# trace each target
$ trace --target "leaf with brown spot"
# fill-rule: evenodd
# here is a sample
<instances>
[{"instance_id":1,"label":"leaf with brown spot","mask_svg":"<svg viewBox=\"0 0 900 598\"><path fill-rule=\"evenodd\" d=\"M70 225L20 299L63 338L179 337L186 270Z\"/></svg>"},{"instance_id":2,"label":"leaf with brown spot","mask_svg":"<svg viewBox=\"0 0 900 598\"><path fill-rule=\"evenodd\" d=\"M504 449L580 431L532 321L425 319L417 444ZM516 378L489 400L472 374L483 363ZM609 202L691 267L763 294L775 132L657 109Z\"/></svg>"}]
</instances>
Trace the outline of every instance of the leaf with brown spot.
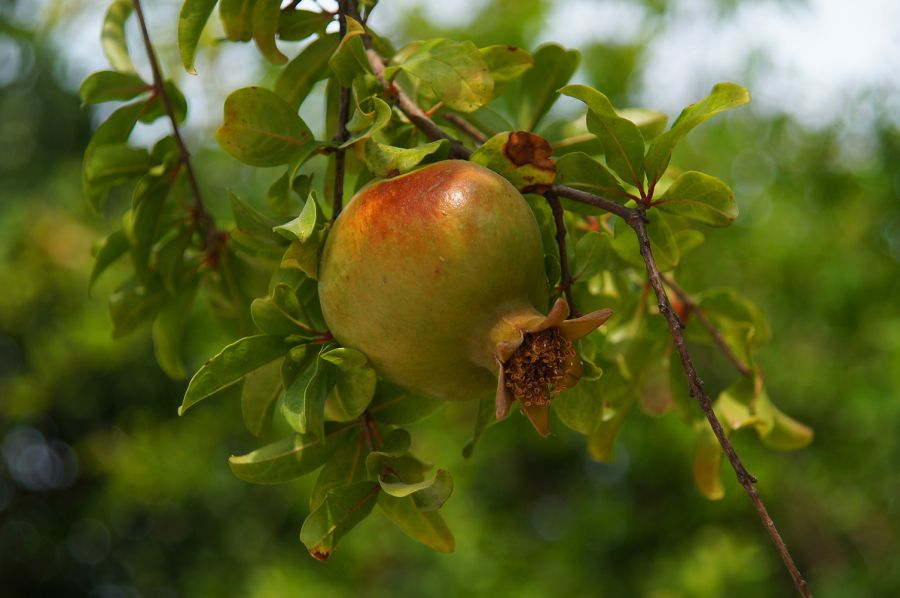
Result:
<instances>
[{"instance_id":1,"label":"leaf with brown spot","mask_svg":"<svg viewBox=\"0 0 900 598\"><path fill-rule=\"evenodd\" d=\"M551 158L552 148L545 138L524 131L504 132L491 138L472 154L471 161L478 163L504 176L522 193L534 192L540 193L553 184L556 176L556 165Z\"/></svg>"}]
</instances>

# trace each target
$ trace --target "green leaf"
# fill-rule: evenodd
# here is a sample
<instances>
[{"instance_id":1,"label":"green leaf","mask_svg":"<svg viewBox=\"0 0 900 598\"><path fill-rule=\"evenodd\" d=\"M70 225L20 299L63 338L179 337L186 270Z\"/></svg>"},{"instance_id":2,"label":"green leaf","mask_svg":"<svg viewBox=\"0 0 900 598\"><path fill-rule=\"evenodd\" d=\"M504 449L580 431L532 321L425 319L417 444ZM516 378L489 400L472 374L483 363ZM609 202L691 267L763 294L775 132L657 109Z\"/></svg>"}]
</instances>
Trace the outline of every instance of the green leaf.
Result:
<instances>
[{"instance_id":1,"label":"green leaf","mask_svg":"<svg viewBox=\"0 0 900 598\"><path fill-rule=\"evenodd\" d=\"M605 197L611 200L623 203L629 199L627 193L612 173L606 167L583 152L572 152L561 157L556 161L557 174L556 183L564 185ZM563 198L566 208L581 213L596 213L596 208L575 203Z\"/></svg>"},{"instance_id":2,"label":"green leaf","mask_svg":"<svg viewBox=\"0 0 900 598\"><path fill-rule=\"evenodd\" d=\"M416 422L432 414L442 407L442 402L417 395L399 386L381 380L378 383L374 397L369 407L369 412L377 422L393 425L403 425Z\"/></svg>"},{"instance_id":3,"label":"green leaf","mask_svg":"<svg viewBox=\"0 0 900 598\"><path fill-rule=\"evenodd\" d=\"M478 49L484 59L494 83L494 95L497 95L499 84L507 83L520 77L534 65L534 61L530 55L522 49L506 45L494 45Z\"/></svg>"},{"instance_id":4,"label":"green leaf","mask_svg":"<svg viewBox=\"0 0 900 598\"><path fill-rule=\"evenodd\" d=\"M590 436L597 428L603 417L603 402L605 398L603 394L603 381L601 382L602 369L585 360L585 374L579 382L572 388L563 391L553 403L553 410L566 426L583 435Z\"/></svg>"},{"instance_id":5,"label":"green leaf","mask_svg":"<svg viewBox=\"0 0 900 598\"><path fill-rule=\"evenodd\" d=\"M118 339L133 331L153 316L167 296L166 292L158 280L153 279L144 284L132 279L114 292L109 298L108 306L113 325L113 338Z\"/></svg>"},{"instance_id":6,"label":"green leaf","mask_svg":"<svg viewBox=\"0 0 900 598\"><path fill-rule=\"evenodd\" d=\"M324 32L328 24L334 20L334 14L326 12L316 12L304 10L292 10L286 9L282 11L278 26L278 37L285 41L301 41L314 34Z\"/></svg>"},{"instance_id":7,"label":"green leaf","mask_svg":"<svg viewBox=\"0 0 900 598\"><path fill-rule=\"evenodd\" d=\"M341 445L342 438L353 430L353 426L344 425L331 430L325 439L318 439L310 435L294 435L264 446L244 455L229 457L229 465L234 475L243 481L260 484L274 484L287 482L308 474L322 466Z\"/></svg>"},{"instance_id":8,"label":"green leaf","mask_svg":"<svg viewBox=\"0 0 900 598\"><path fill-rule=\"evenodd\" d=\"M226 387L240 380L249 373L287 354L290 348L281 335L260 335L243 338L227 346L203 365L193 376L186 391L179 411L179 415L198 402Z\"/></svg>"},{"instance_id":9,"label":"green leaf","mask_svg":"<svg viewBox=\"0 0 900 598\"><path fill-rule=\"evenodd\" d=\"M221 0L219 7L220 18L225 31L226 37L231 41L249 41L252 37L252 19L254 6L257 0Z\"/></svg>"},{"instance_id":10,"label":"green leaf","mask_svg":"<svg viewBox=\"0 0 900 598\"><path fill-rule=\"evenodd\" d=\"M336 34L330 34L321 37L308 45L281 71L275 83L274 90L280 96L296 111L307 97L317 82L325 78L329 74L328 66L329 60L338 46L339 38Z\"/></svg>"},{"instance_id":11,"label":"green leaf","mask_svg":"<svg viewBox=\"0 0 900 598\"><path fill-rule=\"evenodd\" d=\"M122 72L135 72L134 66L127 47L125 28L125 24L133 9L131 0L113 0L104 18L101 35L101 43L103 51L112 68Z\"/></svg>"},{"instance_id":12,"label":"green leaf","mask_svg":"<svg viewBox=\"0 0 900 598\"><path fill-rule=\"evenodd\" d=\"M192 240L195 230L190 224L183 224L176 234L163 243L156 252L156 268L160 275L167 291L171 294L175 294L178 280L186 266L184 255Z\"/></svg>"},{"instance_id":13,"label":"green leaf","mask_svg":"<svg viewBox=\"0 0 900 598\"><path fill-rule=\"evenodd\" d=\"M718 113L744 105L750 101L750 94L745 88L733 83L720 83L714 86L710 94L698 102L690 105L683 110L670 129L652 141L644 159L644 165L651 189L665 172L671 158L672 153L677 144L694 128Z\"/></svg>"},{"instance_id":14,"label":"green leaf","mask_svg":"<svg viewBox=\"0 0 900 598\"><path fill-rule=\"evenodd\" d=\"M165 201L173 181L169 175L156 176L151 173L141 178L135 186L133 197L133 217L130 227L125 227L131 244L131 252L132 262L138 275L142 280L146 280L150 273L149 266L149 259L154 244L158 238L160 220Z\"/></svg>"},{"instance_id":15,"label":"green leaf","mask_svg":"<svg viewBox=\"0 0 900 598\"><path fill-rule=\"evenodd\" d=\"M147 173L156 163L148 151L142 148L135 148L123 143L107 143L94 148L85 154L84 171L84 179L88 196L98 198L102 202L110 188L133 181ZM99 208L99 203L94 206Z\"/></svg>"},{"instance_id":16,"label":"green leaf","mask_svg":"<svg viewBox=\"0 0 900 598\"><path fill-rule=\"evenodd\" d=\"M674 268L680 260L680 251L673 232L661 213L651 211L646 214L649 221L646 225L648 235L653 255L660 270L665 272ZM636 235L629 225L619 218L614 225L615 236L612 242L612 246L616 254L627 262L636 267L643 268L644 263L639 251L639 245Z\"/></svg>"},{"instance_id":17,"label":"green leaf","mask_svg":"<svg viewBox=\"0 0 900 598\"><path fill-rule=\"evenodd\" d=\"M181 124L185 120L187 113L187 101L183 94L173 81L169 80L164 82L164 87L177 124ZM146 104L146 109L141 112L139 120L144 123L151 123L160 118L166 118L168 115L164 104L161 99L160 95L150 97Z\"/></svg>"},{"instance_id":18,"label":"green leaf","mask_svg":"<svg viewBox=\"0 0 900 598\"><path fill-rule=\"evenodd\" d=\"M324 235L320 235L305 243L293 242L284 253L280 267L283 269L290 269L301 270L308 276L313 279L317 279L317 272L320 246L324 241Z\"/></svg>"},{"instance_id":19,"label":"green leaf","mask_svg":"<svg viewBox=\"0 0 900 598\"><path fill-rule=\"evenodd\" d=\"M196 294L197 286L193 281L189 286L165 303L159 311L152 326L152 336L156 360L162 370L173 379L182 379L186 376L186 372L181 349L185 329Z\"/></svg>"},{"instance_id":20,"label":"green leaf","mask_svg":"<svg viewBox=\"0 0 900 598\"><path fill-rule=\"evenodd\" d=\"M588 437L587 444L588 453L593 460L608 463L613 463L615 459L615 441L623 426L631 406L630 402L622 406L617 410L606 410L601 421L597 425Z\"/></svg>"},{"instance_id":21,"label":"green leaf","mask_svg":"<svg viewBox=\"0 0 900 598\"><path fill-rule=\"evenodd\" d=\"M229 154L247 164L260 167L275 166L289 163L302 153L303 149L312 139L311 131L286 101L271 91L255 86L234 91L226 100L224 108L224 124L217 130L217 140Z\"/></svg>"},{"instance_id":22,"label":"green leaf","mask_svg":"<svg viewBox=\"0 0 900 598\"><path fill-rule=\"evenodd\" d=\"M419 43L412 52L405 56L403 63L385 68L385 77L391 79L401 70L411 76L431 91L432 96L440 101L449 108L463 112L472 112L488 103L493 98L493 82L486 60L471 41L456 41L438 38Z\"/></svg>"},{"instance_id":23,"label":"green leaf","mask_svg":"<svg viewBox=\"0 0 900 598\"><path fill-rule=\"evenodd\" d=\"M772 449L785 451L802 449L813 441L814 434L812 429L787 415L773 405L770 405L772 420L772 426L768 434L761 437L761 442Z\"/></svg>"},{"instance_id":24,"label":"green leaf","mask_svg":"<svg viewBox=\"0 0 900 598\"><path fill-rule=\"evenodd\" d=\"M325 402L336 383L336 372L330 364L317 358L313 366L296 379L286 393L283 405L285 414L290 424L297 430L305 434L310 434L317 438L324 437Z\"/></svg>"},{"instance_id":25,"label":"green leaf","mask_svg":"<svg viewBox=\"0 0 900 598\"><path fill-rule=\"evenodd\" d=\"M283 361L275 360L249 373L245 377L241 394L241 404L242 418L246 427L251 434L258 437L262 435L271 421L275 404L282 390L282 383L281 372L283 365Z\"/></svg>"},{"instance_id":26,"label":"green leaf","mask_svg":"<svg viewBox=\"0 0 900 598\"><path fill-rule=\"evenodd\" d=\"M495 395L491 394L485 396L478 400L478 405L476 414L475 425L472 437L467 441L462 453L465 459L471 458L474 452L474 448L488 427L496 422Z\"/></svg>"},{"instance_id":27,"label":"green leaf","mask_svg":"<svg viewBox=\"0 0 900 598\"><path fill-rule=\"evenodd\" d=\"M319 220L319 216L315 194L314 190L305 203L303 208L297 218L281 225L275 226L272 230L290 241L296 241L302 243L306 242L312 235Z\"/></svg>"},{"instance_id":28,"label":"green leaf","mask_svg":"<svg viewBox=\"0 0 900 598\"><path fill-rule=\"evenodd\" d=\"M666 114L655 110L644 108L625 108L617 111L618 115L631 121L636 125L645 140L650 140L658 136L664 131L668 118Z\"/></svg>"},{"instance_id":29,"label":"green leaf","mask_svg":"<svg viewBox=\"0 0 900 598\"><path fill-rule=\"evenodd\" d=\"M524 193L552 185L556 176L556 167L551 158L552 148L546 140L539 136L522 131L500 133L486 141L470 157L471 161L484 166L502 175L520 191Z\"/></svg>"},{"instance_id":30,"label":"green leaf","mask_svg":"<svg viewBox=\"0 0 900 598\"><path fill-rule=\"evenodd\" d=\"M440 508L452 492L453 485L452 479L447 471L439 469L431 479L410 483L402 480L392 474L379 476L379 482L382 488L387 494L397 497L403 497L422 494L424 498L420 508L431 511Z\"/></svg>"},{"instance_id":31,"label":"green leaf","mask_svg":"<svg viewBox=\"0 0 900 598\"><path fill-rule=\"evenodd\" d=\"M99 248L95 256L88 287L89 292L100 275L113 263L127 251L129 247L129 243L124 231L120 229L114 232L107 237Z\"/></svg>"},{"instance_id":32,"label":"green leaf","mask_svg":"<svg viewBox=\"0 0 900 598\"><path fill-rule=\"evenodd\" d=\"M197 74L194 64L197 46L203 30L218 0L184 0L179 14L177 35L179 51L182 63L186 71L191 74Z\"/></svg>"},{"instance_id":33,"label":"green leaf","mask_svg":"<svg viewBox=\"0 0 900 598\"><path fill-rule=\"evenodd\" d=\"M726 226L734 221L738 215L738 207L731 190L725 183L714 177L698 172L691 171L681 174L663 194L655 200L654 205L665 211L712 226Z\"/></svg>"},{"instance_id":34,"label":"green leaf","mask_svg":"<svg viewBox=\"0 0 900 598\"><path fill-rule=\"evenodd\" d=\"M575 253L574 278L581 280L586 280L606 269L611 248L609 235L594 232L588 232L579 239L575 247Z\"/></svg>"},{"instance_id":35,"label":"green leaf","mask_svg":"<svg viewBox=\"0 0 900 598\"><path fill-rule=\"evenodd\" d=\"M279 27L279 21L281 14L280 5L282 0L256 0L254 4L252 19L253 38L260 51L266 59L275 64L279 65L287 63L289 59L277 47L275 41L276 33Z\"/></svg>"},{"instance_id":36,"label":"green leaf","mask_svg":"<svg viewBox=\"0 0 900 598\"><path fill-rule=\"evenodd\" d=\"M347 124L347 129L352 135L349 139L340 145L340 148L347 148L358 142L370 139L373 135L387 126L390 121L392 111L389 105L379 98L373 96L371 99L372 105L372 112L367 112L361 109L357 110L351 119Z\"/></svg>"},{"instance_id":37,"label":"green leaf","mask_svg":"<svg viewBox=\"0 0 900 598\"><path fill-rule=\"evenodd\" d=\"M417 167L422 161L432 155L432 162L447 157L449 150L449 144L447 140L440 140L407 149L380 144L372 139L368 139L365 145L365 162L370 172L379 177L391 177L406 173Z\"/></svg>"},{"instance_id":38,"label":"green leaf","mask_svg":"<svg viewBox=\"0 0 900 598\"><path fill-rule=\"evenodd\" d=\"M418 508L415 501L412 497L398 498L383 492L378 495L377 502L383 513L409 537L439 552L449 553L453 551L455 546L455 539L443 518L437 511L424 511Z\"/></svg>"},{"instance_id":39,"label":"green leaf","mask_svg":"<svg viewBox=\"0 0 900 598\"><path fill-rule=\"evenodd\" d=\"M92 104L113 101L127 101L152 89L150 85L144 82L141 77L133 73L114 71L100 71L91 74L82 83L79 93L83 104Z\"/></svg>"},{"instance_id":40,"label":"green leaf","mask_svg":"<svg viewBox=\"0 0 900 598\"><path fill-rule=\"evenodd\" d=\"M570 85L559 90L563 94L581 100L588 106L587 126L589 131L598 137L603 145L605 158L608 165L618 176L623 181L642 189L644 176L643 160L644 156L644 139L637 127L633 122L618 115L607 97L600 92L584 85Z\"/></svg>"},{"instance_id":41,"label":"green leaf","mask_svg":"<svg viewBox=\"0 0 900 598\"><path fill-rule=\"evenodd\" d=\"M306 518L300 533L300 538L312 556L321 561L327 561L340 539L351 529L369 515L376 502L380 489L376 482L364 481L330 490L323 503Z\"/></svg>"},{"instance_id":42,"label":"green leaf","mask_svg":"<svg viewBox=\"0 0 900 598\"><path fill-rule=\"evenodd\" d=\"M567 84L577 69L581 59L580 53L575 50L568 50L556 44L550 44L539 47L533 56L534 66L525 73L517 97L515 112L519 128L528 131L533 131L559 97L558 90Z\"/></svg>"},{"instance_id":43,"label":"green leaf","mask_svg":"<svg viewBox=\"0 0 900 598\"><path fill-rule=\"evenodd\" d=\"M281 253L285 247L285 240L273 231L276 222L260 213L247 203L240 199L236 194L229 192L229 198L232 211L235 217L236 228L230 231L231 238L243 246L260 252L273 253Z\"/></svg>"},{"instance_id":44,"label":"green leaf","mask_svg":"<svg viewBox=\"0 0 900 598\"><path fill-rule=\"evenodd\" d=\"M340 447L327 461L318 476L315 484L310 494L309 503L310 512L316 510L324 501L329 491L335 488L352 484L366 479L367 472L364 463L367 453L362 435L355 431L341 438Z\"/></svg>"},{"instance_id":45,"label":"green leaf","mask_svg":"<svg viewBox=\"0 0 900 598\"><path fill-rule=\"evenodd\" d=\"M371 71L361 37L365 34L365 30L354 18L346 17L346 32L328 62L331 69L342 87L350 87L355 77L360 74Z\"/></svg>"},{"instance_id":46,"label":"green leaf","mask_svg":"<svg viewBox=\"0 0 900 598\"><path fill-rule=\"evenodd\" d=\"M724 497L724 490L721 480L722 449L713 433L708 427L704 427L700 432L694 448L692 468L695 485L706 498L712 500L718 500Z\"/></svg>"},{"instance_id":47,"label":"green leaf","mask_svg":"<svg viewBox=\"0 0 900 598\"><path fill-rule=\"evenodd\" d=\"M375 393L377 377L373 369L367 365L367 357L359 351L349 348L339 347L322 352L320 358L336 366L336 383L326 404L326 413L330 419L341 421L350 421L360 416L370 403Z\"/></svg>"}]
</instances>

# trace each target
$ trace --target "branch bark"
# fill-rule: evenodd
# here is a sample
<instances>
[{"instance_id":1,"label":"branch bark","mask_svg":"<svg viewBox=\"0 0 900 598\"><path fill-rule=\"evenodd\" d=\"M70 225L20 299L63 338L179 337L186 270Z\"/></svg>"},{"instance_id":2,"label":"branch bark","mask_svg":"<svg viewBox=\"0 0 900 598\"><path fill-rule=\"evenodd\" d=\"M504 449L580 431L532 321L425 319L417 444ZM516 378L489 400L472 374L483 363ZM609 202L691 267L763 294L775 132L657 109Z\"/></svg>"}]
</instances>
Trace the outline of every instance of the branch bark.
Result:
<instances>
[{"instance_id":1,"label":"branch bark","mask_svg":"<svg viewBox=\"0 0 900 598\"><path fill-rule=\"evenodd\" d=\"M170 123L173 134L179 150L179 162L183 165L194 200L194 217L198 227L203 231L207 253L213 263L217 262L220 242L220 235L211 216L205 207L197 178L190 159L190 153L180 131L174 112L171 101L166 90L160 66L149 34L140 0L132 0L135 15L137 20L152 73L153 83L153 94L159 98Z\"/></svg>"},{"instance_id":2,"label":"branch bark","mask_svg":"<svg viewBox=\"0 0 900 598\"><path fill-rule=\"evenodd\" d=\"M546 192L545 197L551 208L554 218L556 230L556 238L559 254L561 274L560 286L567 300L572 317L580 317L580 314L575 304L571 287L574 281L570 271L568 260L568 254L566 246L566 231L564 219L564 211L558 197L551 192Z\"/></svg>"},{"instance_id":3,"label":"branch bark","mask_svg":"<svg viewBox=\"0 0 900 598\"><path fill-rule=\"evenodd\" d=\"M691 395L698 401L718 441L736 474L738 480L750 498L765 528L789 572L800 595L809 598L811 594L784 541L769 514L754 485L758 480L747 471L727 437L713 409L711 401L703 388L703 383L696 372L691 358L687 350L681 324L671 305L665 290L662 277L655 262L646 228L646 222L642 212L627 221L638 238L640 251L647 271L649 281L657 297L659 310L667 322L688 382Z\"/></svg>"}]
</instances>

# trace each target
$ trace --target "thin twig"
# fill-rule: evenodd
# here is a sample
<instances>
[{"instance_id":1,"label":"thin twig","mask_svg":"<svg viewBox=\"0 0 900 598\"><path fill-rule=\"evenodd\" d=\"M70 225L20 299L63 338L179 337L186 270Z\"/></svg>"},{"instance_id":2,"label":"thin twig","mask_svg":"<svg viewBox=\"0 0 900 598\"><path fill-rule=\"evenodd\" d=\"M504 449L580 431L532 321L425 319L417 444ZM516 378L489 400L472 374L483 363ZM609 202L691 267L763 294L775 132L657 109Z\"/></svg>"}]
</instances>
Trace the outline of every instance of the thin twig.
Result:
<instances>
[{"instance_id":1,"label":"thin twig","mask_svg":"<svg viewBox=\"0 0 900 598\"><path fill-rule=\"evenodd\" d=\"M345 150L340 148L335 151L335 175L332 220L336 219L342 210L343 206L346 155ZM349 133L347 129L347 123L349 119L350 103L350 91L348 87L341 86L339 92L339 109L337 129L335 136L335 140L339 145L349 138ZM339 0L338 16L339 20L339 34L341 39L346 35L347 29L346 15L355 3L354 0Z\"/></svg>"},{"instance_id":2,"label":"thin twig","mask_svg":"<svg viewBox=\"0 0 900 598\"><path fill-rule=\"evenodd\" d=\"M693 299L678 285L669 277L663 275L662 278L664 282L675 294L691 314L695 315L700 324L704 327L725 356L734 366L739 373L744 376L750 376L752 372L751 368L735 354L724 338L719 330L709 319L705 313Z\"/></svg>"},{"instance_id":3,"label":"thin twig","mask_svg":"<svg viewBox=\"0 0 900 598\"><path fill-rule=\"evenodd\" d=\"M680 321L672 308L664 287L662 278L653 256L643 213L627 221L638 237L640 251L646 267L649 281L657 296L659 310L667 322L688 381L691 395L697 399L712 429L737 476L738 480L749 496L764 526L789 572L800 595L806 597L812 596L785 543L769 514L754 485L758 480L747 471L727 437L713 409L711 401L703 388L703 383L697 374L687 349Z\"/></svg>"},{"instance_id":4,"label":"thin twig","mask_svg":"<svg viewBox=\"0 0 900 598\"><path fill-rule=\"evenodd\" d=\"M712 408L711 401L702 388L702 382L696 373L686 348L680 320L671 307L663 285L660 273L653 257L647 233L645 210L626 207L610 199L561 185L552 185L549 191L553 194L593 206L621 217L631 226L638 238L640 250L647 270L648 278L657 296L660 313L665 317L689 382L691 393L699 402L709 422L739 481L746 491L792 578L801 596L810 597L809 589L753 484L757 481L745 468L734 450ZM398 108L431 140L448 139L451 144L451 156L467 159L471 153L460 141L450 136L439 127L402 91L384 79L384 60L372 47L371 40L364 37L370 65L387 92L397 98Z\"/></svg>"},{"instance_id":5,"label":"thin twig","mask_svg":"<svg viewBox=\"0 0 900 598\"><path fill-rule=\"evenodd\" d=\"M452 113L443 114L444 119L453 125L453 126L479 144L483 144L489 137L459 115Z\"/></svg>"},{"instance_id":6,"label":"thin twig","mask_svg":"<svg viewBox=\"0 0 900 598\"><path fill-rule=\"evenodd\" d=\"M559 254L561 274L560 286L566 298L570 310L570 314L574 317L579 317L580 315L575 305L572 290L572 285L574 281L569 268L568 258L568 254L566 246L566 229L564 219L564 211L558 197L551 192L546 192L545 197L551 208L554 218L556 230L556 238Z\"/></svg>"},{"instance_id":7,"label":"thin twig","mask_svg":"<svg viewBox=\"0 0 900 598\"><path fill-rule=\"evenodd\" d=\"M166 90L160 67L147 27L140 0L131 0L139 26L153 77L153 94L160 99L170 123L176 143L179 149L179 160L185 170L194 199L194 217L197 224L204 231L206 248L213 263L218 260L220 237L213 220L204 204L198 182L190 158L190 153L184 141L178 126L171 101Z\"/></svg>"}]
</instances>

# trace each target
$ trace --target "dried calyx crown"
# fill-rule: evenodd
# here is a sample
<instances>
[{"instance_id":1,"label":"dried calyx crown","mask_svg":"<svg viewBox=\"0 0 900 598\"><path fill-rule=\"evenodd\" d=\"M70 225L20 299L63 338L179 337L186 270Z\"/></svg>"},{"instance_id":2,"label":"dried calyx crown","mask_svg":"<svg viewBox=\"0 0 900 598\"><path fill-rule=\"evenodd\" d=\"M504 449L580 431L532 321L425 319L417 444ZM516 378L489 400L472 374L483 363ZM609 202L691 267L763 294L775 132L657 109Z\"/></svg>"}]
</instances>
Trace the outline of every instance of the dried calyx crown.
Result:
<instances>
[{"instance_id":1,"label":"dried calyx crown","mask_svg":"<svg viewBox=\"0 0 900 598\"><path fill-rule=\"evenodd\" d=\"M499 368L496 396L496 417L501 419L507 416L514 401L519 400L523 411L539 433L546 436L549 431L549 417L551 400L562 391L575 385L583 374L583 366L575 351L573 342L585 336L607 321L612 314L610 309L598 310L568 321L569 307L565 300L560 298L556 302L548 315L542 320L521 328L518 339L499 343L496 348L495 358Z\"/></svg>"}]
</instances>

